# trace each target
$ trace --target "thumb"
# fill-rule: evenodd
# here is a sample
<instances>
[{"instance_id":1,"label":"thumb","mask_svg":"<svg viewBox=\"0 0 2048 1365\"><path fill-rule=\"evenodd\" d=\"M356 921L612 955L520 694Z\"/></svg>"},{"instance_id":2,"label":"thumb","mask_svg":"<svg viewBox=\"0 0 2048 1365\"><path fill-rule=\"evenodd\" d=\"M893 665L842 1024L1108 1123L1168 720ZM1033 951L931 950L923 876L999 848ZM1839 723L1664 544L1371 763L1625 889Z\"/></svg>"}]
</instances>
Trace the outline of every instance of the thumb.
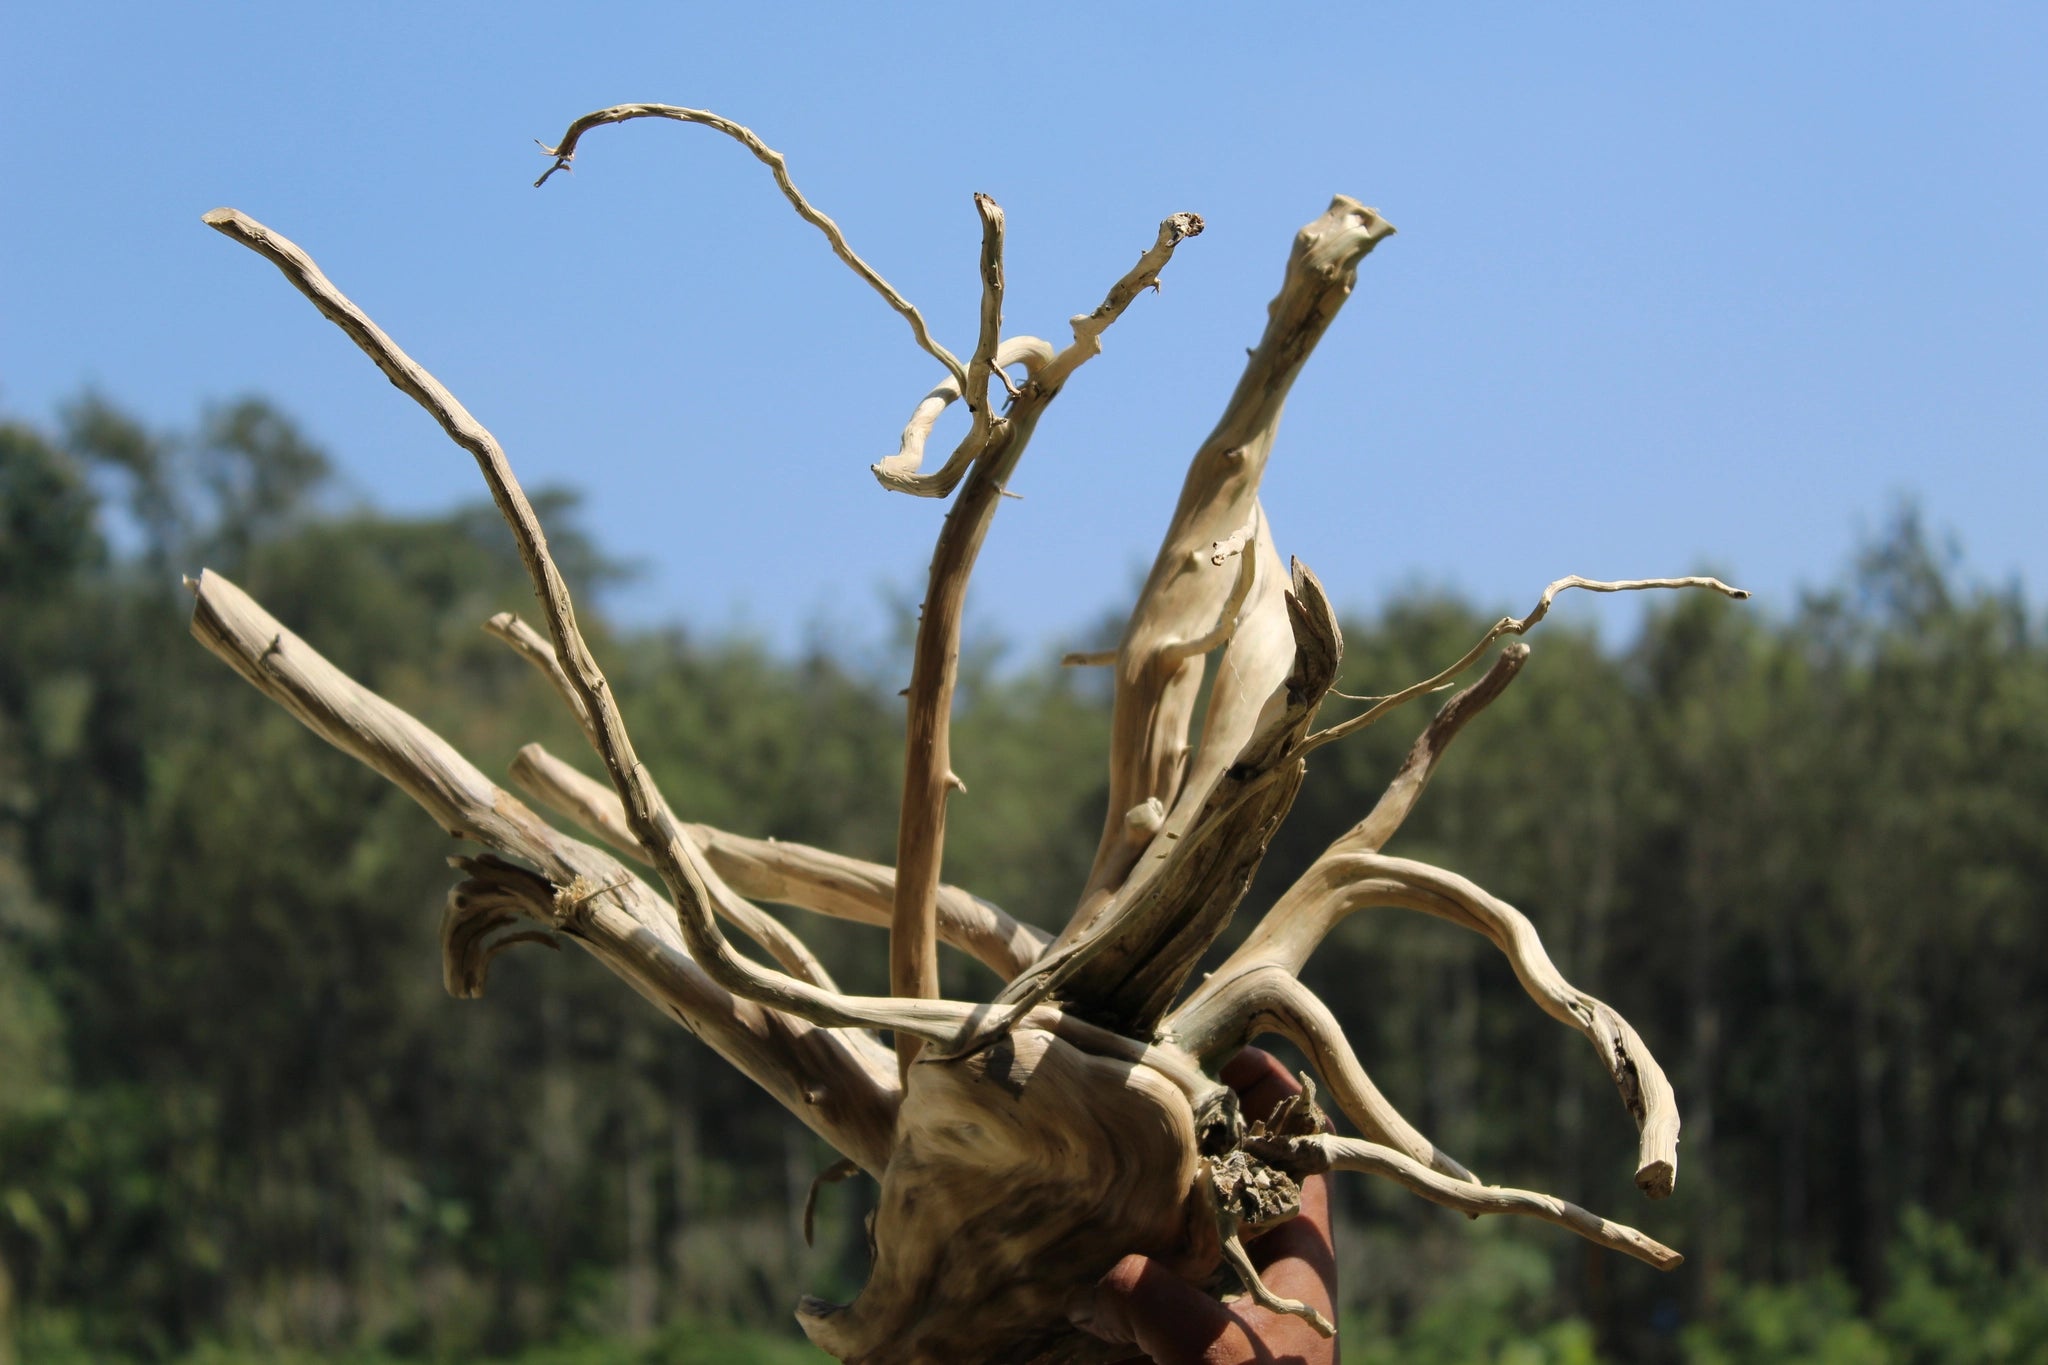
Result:
<instances>
[{"instance_id":1,"label":"thumb","mask_svg":"<svg viewBox=\"0 0 2048 1365\"><path fill-rule=\"evenodd\" d=\"M1069 1319L1083 1330L1109 1343L1130 1346L1145 1353L1156 1365L1204 1365L1209 1362L1259 1359L1256 1350L1239 1320L1219 1301L1173 1274L1164 1265L1145 1256L1133 1255L1124 1258L1093 1286L1079 1293L1069 1308Z\"/></svg>"}]
</instances>

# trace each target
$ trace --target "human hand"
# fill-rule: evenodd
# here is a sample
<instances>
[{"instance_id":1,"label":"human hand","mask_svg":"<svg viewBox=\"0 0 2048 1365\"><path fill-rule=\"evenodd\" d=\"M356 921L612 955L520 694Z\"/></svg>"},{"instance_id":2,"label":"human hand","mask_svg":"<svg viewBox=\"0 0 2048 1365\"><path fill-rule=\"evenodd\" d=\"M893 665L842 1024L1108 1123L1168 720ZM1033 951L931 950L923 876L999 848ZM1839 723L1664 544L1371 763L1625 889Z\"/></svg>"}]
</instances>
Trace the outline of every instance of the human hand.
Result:
<instances>
[{"instance_id":1,"label":"human hand","mask_svg":"<svg viewBox=\"0 0 2048 1365\"><path fill-rule=\"evenodd\" d=\"M1077 1325L1099 1338L1141 1350L1127 1365L1336 1365L1337 1341L1323 1338L1303 1319L1261 1308L1247 1297L1225 1305L1151 1258L1132 1254L1113 1267L1073 1315ZM1264 1283L1280 1296L1302 1300L1334 1321L1335 1263L1329 1219L1327 1176L1303 1178L1300 1215L1246 1244ZM1264 1120L1280 1102L1302 1088L1272 1055L1247 1047L1222 1069L1221 1079L1236 1092L1247 1121Z\"/></svg>"}]
</instances>

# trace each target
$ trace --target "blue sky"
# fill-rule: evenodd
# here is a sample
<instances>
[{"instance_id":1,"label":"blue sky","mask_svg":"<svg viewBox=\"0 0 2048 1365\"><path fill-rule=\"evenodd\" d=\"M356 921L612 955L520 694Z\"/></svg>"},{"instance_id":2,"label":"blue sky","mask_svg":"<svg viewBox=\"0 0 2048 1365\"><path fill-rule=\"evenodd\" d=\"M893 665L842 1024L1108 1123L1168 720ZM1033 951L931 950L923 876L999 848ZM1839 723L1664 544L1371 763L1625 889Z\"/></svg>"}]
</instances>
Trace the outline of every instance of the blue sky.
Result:
<instances>
[{"instance_id":1,"label":"blue sky","mask_svg":"<svg viewBox=\"0 0 2048 1365\"><path fill-rule=\"evenodd\" d=\"M1174 210L1209 222L1046 418L981 559L972 619L1024 645L1067 644L1126 598L1261 320L1292 233L1340 190L1374 204L1398 225L1296 390L1266 486L1277 539L1357 608L1419 581L1519 611L1555 575L1641 576L1719 567L1772 603L1831 576L1903 494L1960 538L1979 577L2048 585L2048 259L2048 6L1866 4L1169 6L33 5L8 0L2 38L9 213L0 216L0 405L39 421L88 383L161 425L188 422L202 401L257 391L283 404L342 460L352 490L395 510L481 496L474 466L265 264L199 224L205 209L233 204L292 237L501 437L526 481L584 488L591 525L648 572L617 600L636 616L748 629L786 646L815 631L863 641L886 630L885 589L915 596L942 507L881 492L868 473L935 374L897 318L843 269L740 148L704 130L649 122L593 133L573 173L536 192L537 148L585 110L638 99L716 108L786 152L798 183L964 355L974 332L977 189L1008 211L1010 329L1060 339ZM1561 619L1629 621L1635 606L1592 598L1560 604Z\"/></svg>"}]
</instances>

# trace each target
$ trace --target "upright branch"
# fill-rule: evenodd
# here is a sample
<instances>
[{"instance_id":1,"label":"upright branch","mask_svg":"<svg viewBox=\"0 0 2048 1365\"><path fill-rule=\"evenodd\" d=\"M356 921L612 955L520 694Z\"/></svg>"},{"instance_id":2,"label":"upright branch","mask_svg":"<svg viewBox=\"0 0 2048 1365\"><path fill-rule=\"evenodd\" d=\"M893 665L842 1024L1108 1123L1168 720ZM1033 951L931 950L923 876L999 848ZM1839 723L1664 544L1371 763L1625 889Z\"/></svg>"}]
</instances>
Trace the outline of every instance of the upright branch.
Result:
<instances>
[{"instance_id":1,"label":"upright branch","mask_svg":"<svg viewBox=\"0 0 2048 1365\"><path fill-rule=\"evenodd\" d=\"M1093 923L1111 896L1139 868L1146 850L1179 835L1194 812L1191 807L1170 818L1185 781L1195 803L1250 737L1261 707L1292 666L1293 649L1282 602L1287 584L1256 498L1287 394L1313 349L1351 292L1360 260L1395 230L1377 212L1345 196L1337 196L1326 213L1299 232L1265 330L1215 428L1194 455L1165 538L1118 647L1109 769L1109 803L1088 882L1060 944L1065 944ZM1215 572L1210 548L1250 522L1257 524L1260 558L1249 614L1226 650L1204 734L1200 767L1190 776L1187 737L1204 669L1201 657L1175 647L1208 631L1236 585L1236 575ZM1152 802L1163 815L1156 823L1143 815Z\"/></svg>"},{"instance_id":2,"label":"upright branch","mask_svg":"<svg viewBox=\"0 0 2048 1365\"><path fill-rule=\"evenodd\" d=\"M904 788L900 804L896 883L890 934L890 989L897 998L922 999L938 996L937 907L948 795L961 782L951 767L950 726L967 580L999 499L1001 483L1022 453L1022 442L1010 439L1011 427L991 415L987 390L1000 336L1004 279L1002 258L1004 214L992 198L978 193L974 199L983 223L981 324L964 394L973 416L967 446L978 463L958 506L948 515L935 551L915 648L909 694ZM904 1067L916 1056L919 1040L903 1035L896 1043ZM990 463L1005 467L992 477Z\"/></svg>"},{"instance_id":3,"label":"upright branch","mask_svg":"<svg viewBox=\"0 0 2048 1365\"><path fill-rule=\"evenodd\" d=\"M1100 335L1157 276L1180 241L1200 230L1200 218L1184 213L1162 222L1153 247L1114 285L1101 307L1075 323L1076 340L1032 373L1004 416L987 418L987 433L935 545L914 648L908 707L905 781L899 821L896 888L891 940L891 985L896 995L916 999L936 993L936 918L948 797L963 784L951 765L950 731L968 581L996 509L1043 413L1074 369L1100 350ZM1000 323L1001 261L989 262L1001 247L1001 212L985 195L979 198L985 222L983 341L975 353L993 363L998 349L985 343ZM917 1052L917 1038L899 1038L899 1054L906 1068ZM968 388L968 397L986 402L984 371L982 392Z\"/></svg>"},{"instance_id":4,"label":"upright branch","mask_svg":"<svg viewBox=\"0 0 2048 1365\"><path fill-rule=\"evenodd\" d=\"M1230 768L1209 791L1185 837L1170 841L1155 874L1128 882L1105 907L1089 930L1054 948L997 996L1000 1010L975 1041L1001 1030L1042 999L1059 998L1079 1012L1112 1026L1146 1037L1163 1017L1207 947L1228 923L1300 787L1304 770L1299 754L1304 736L1340 667L1342 644L1334 613L1317 578L1297 562L1285 601L1293 636L1292 667L1260 716L1259 727Z\"/></svg>"},{"instance_id":5,"label":"upright branch","mask_svg":"<svg viewBox=\"0 0 2048 1365\"><path fill-rule=\"evenodd\" d=\"M643 118L658 118L709 127L739 142L770 169L779 187L797 213L824 234L836 255L907 321L919 346L940 362L957 382L966 385L969 376L955 355L933 339L920 312L850 247L839 225L808 202L791 180L784 156L761 141L753 131L709 111L662 104L643 103L616 106L589 113L573 121L555 147L541 146L554 162L534 183L538 188L558 171L570 170L580 138L593 128Z\"/></svg>"}]
</instances>

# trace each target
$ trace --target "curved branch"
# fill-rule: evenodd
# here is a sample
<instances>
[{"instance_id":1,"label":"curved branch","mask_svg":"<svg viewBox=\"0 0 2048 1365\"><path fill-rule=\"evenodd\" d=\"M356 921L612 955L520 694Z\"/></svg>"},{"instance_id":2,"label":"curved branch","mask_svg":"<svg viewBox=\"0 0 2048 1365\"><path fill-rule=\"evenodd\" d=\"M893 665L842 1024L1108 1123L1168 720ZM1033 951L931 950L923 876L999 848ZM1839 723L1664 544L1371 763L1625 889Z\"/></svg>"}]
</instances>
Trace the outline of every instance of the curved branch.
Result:
<instances>
[{"instance_id":1,"label":"curved branch","mask_svg":"<svg viewBox=\"0 0 2048 1365\"><path fill-rule=\"evenodd\" d=\"M1557 1224L1596 1244L1627 1255L1665 1272L1679 1267L1684 1256L1632 1228L1612 1222L1555 1196L1517 1189L1474 1185L1440 1175L1392 1148L1358 1140L1327 1136L1305 1136L1274 1140L1253 1139L1247 1142L1265 1159L1294 1173L1309 1174L1337 1170L1359 1171L1395 1181L1428 1200L1473 1216L1501 1214L1531 1217Z\"/></svg>"},{"instance_id":2,"label":"curved branch","mask_svg":"<svg viewBox=\"0 0 2048 1365\"><path fill-rule=\"evenodd\" d=\"M203 645L325 741L374 770L412 798L446 831L537 867L541 876L515 886L505 904L579 943L760 1085L833 1146L877 1173L886 1162L899 1092L886 1051L865 1033L822 1028L732 994L691 958L678 933L672 909L609 854L561 834L491 781L427 726L349 678L220 575L209 571L188 583L196 599L191 631ZM458 970L452 984L465 985L471 977Z\"/></svg>"},{"instance_id":3,"label":"curved branch","mask_svg":"<svg viewBox=\"0 0 2048 1365\"><path fill-rule=\"evenodd\" d=\"M1388 712L1417 697L1441 688L1476 662L1493 642L1505 635L1521 635L1545 618L1557 593L1574 587L1600 593L1657 589L1705 588L1740 601L1750 597L1749 591L1732 587L1715 578L1702 576L1616 581L1590 580L1574 575L1551 582L1544 590L1536 606L1523 618L1503 617L1463 657L1440 673L1384 698L1364 712L1309 737L1310 748L1333 742L1372 724Z\"/></svg>"},{"instance_id":4,"label":"curved branch","mask_svg":"<svg viewBox=\"0 0 2048 1365\"><path fill-rule=\"evenodd\" d=\"M645 103L614 106L585 115L573 121L556 147L541 146L554 162L534 183L539 188L556 172L570 169L580 137L596 127L642 118L660 118L712 128L741 143L760 161L768 166L781 190L798 214L824 234L836 255L908 322L919 346L940 362L955 380L965 385L968 377L958 358L932 338L920 312L857 254L853 252L838 224L807 202L788 174L784 155L765 145L751 130L709 111L662 104Z\"/></svg>"},{"instance_id":5,"label":"curved branch","mask_svg":"<svg viewBox=\"0 0 2048 1365\"><path fill-rule=\"evenodd\" d=\"M748 999L779 1008L822 1026L887 1028L912 1037L942 1039L951 1036L944 1021L959 1012L920 1010L920 1002L843 995L752 963L734 953L715 923L707 868L682 835L636 755L608 683L577 626L567 586L548 552L543 530L495 438L434 377L418 365L324 276L312 259L295 244L234 209L217 209L205 215L205 222L268 259L369 356L395 385L434 416L450 438L473 455L514 537L546 615L555 650L597 732L599 752L640 843L649 850L672 899L689 952L722 987Z\"/></svg>"},{"instance_id":6,"label":"curved branch","mask_svg":"<svg viewBox=\"0 0 2048 1365\"><path fill-rule=\"evenodd\" d=\"M914 496L940 498L950 494L987 442L981 418L939 470L929 474L919 473L929 435L944 409L961 397L961 386L950 378L940 382L920 401L900 436L898 452L872 465L871 470L884 488ZM1055 354L1050 344L1037 337L1019 336L1003 340L994 352L992 370L996 374L1013 365L1023 365L1028 376L1038 375Z\"/></svg>"},{"instance_id":7,"label":"curved branch","mask_svg":"<svg viewBox=\"0 0 2048 1365\"><path fill-rule=\"evenodd\" d=\"M1211 981L1225 981L1256 966L1273 966L1293 976L1332 928L1350 913L1374 906L1394 906L1428 913L1486 936L1507 957L1524 989L1547 1014L1587 1036L1640 1130L1636 1184L1650 1199L1668 1197L1675 1183L1680 1118L1670 1082L1643 1040L1617 1011L1569 983L1551 961L1538 933L1526 915L1462 877L1424 863L1372 853L1358 852L1322 857L1281 899ZM1183 1009L1191 1012L1209 1008L1207 985Z\"/></svg>"},{"instance_id":8,"label":"curved branch","mask_svg":"<svg viewBox=\"0 0 2048 1365\"><path fill-rule=\"evenodd\" d=\"M797 843L744 837L700 823L683 827L710 865L734 890L747 897L879 927L889 926L895 876L894 869ZM514 757L509 774L518 788L631 858L651 861L632 835L616 793L535 744L528 744ZM975 958L1006 980L1028 967L1049 943L1049 935L959 888L945 884L937 899L939 940Z\"/></svg>"},{"instance_id":9,"label":"curved branch","mask_svg":"<svg viewBox=\"0 0 2048 1365\"><path fill-rule=\"evenodd\" d=\"M1270 1034L1281 1036L1300 1048L1329 1089L1337 1106L1369 1140L1395 1149L1452 1179L1474 1183L1478 1178L1456 1160L1438 1149L1400 1114L1370 1079L1328 1007L1289 972L1274 964L1254 964L1235 971L1219 972L1205 983L1199 998L1171 1015L1161 1034L1209 1065L1259 1037Z\"/></svg>"}]
</instances>

